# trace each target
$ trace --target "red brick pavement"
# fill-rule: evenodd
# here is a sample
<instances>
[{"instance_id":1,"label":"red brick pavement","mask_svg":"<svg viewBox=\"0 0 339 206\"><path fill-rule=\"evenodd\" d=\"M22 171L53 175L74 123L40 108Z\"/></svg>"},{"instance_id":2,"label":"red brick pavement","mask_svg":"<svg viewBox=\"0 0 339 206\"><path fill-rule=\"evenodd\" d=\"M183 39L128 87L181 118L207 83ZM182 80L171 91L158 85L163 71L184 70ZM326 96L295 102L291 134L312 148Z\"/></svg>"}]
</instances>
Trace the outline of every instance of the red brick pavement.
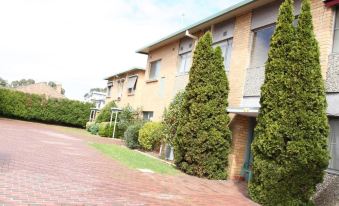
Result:
<instances>
[{"instance_id":1,"label":"red brick pavement","mask_svg":"<svg viewBox=\"0 0 339 206\"><path fill-rule=\"evenodd\" d=\"M245 184L228 181L212 181L184 175L170 176L155 174L145 173L125 167L118 162L102 154L89 146L87 141L112 142L113 140L96 137L81 137L72 133L59 130L54 126L6 119L0 119L0 206L5 205L99 205L126 206L159 205L192 205L196 206L205 205L256 205L245 196Z\"/></svg>"}]
</instances>

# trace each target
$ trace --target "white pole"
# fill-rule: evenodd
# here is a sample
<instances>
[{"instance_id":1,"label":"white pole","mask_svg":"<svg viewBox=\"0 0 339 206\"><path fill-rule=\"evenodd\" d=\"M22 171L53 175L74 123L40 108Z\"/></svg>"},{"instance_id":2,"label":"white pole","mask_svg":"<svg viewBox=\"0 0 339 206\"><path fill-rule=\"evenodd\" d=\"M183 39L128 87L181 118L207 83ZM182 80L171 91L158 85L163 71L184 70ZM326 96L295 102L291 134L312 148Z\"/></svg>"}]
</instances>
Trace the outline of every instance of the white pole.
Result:
<instances>
[{"instance_id":1,"label":"white pole","mask_svg":"<svg viewBox=\"0 0 339 206\"><path fill-rule=\"evenodd\" d=\"M112 125L112 121L113 115L113 111L111 111L110 124L110 128Z\"/></svg>"},{"instance_id":2,"label":"white pole","mask_svg":"<svg viewBox=\"0 0 339 206\"><path fill-rule=\"evenodd\" d=\"M115 134L117 119L118 111L116 111L115 119L113 133L113 138L115 138Z\"/></svg>"}]
</instances>

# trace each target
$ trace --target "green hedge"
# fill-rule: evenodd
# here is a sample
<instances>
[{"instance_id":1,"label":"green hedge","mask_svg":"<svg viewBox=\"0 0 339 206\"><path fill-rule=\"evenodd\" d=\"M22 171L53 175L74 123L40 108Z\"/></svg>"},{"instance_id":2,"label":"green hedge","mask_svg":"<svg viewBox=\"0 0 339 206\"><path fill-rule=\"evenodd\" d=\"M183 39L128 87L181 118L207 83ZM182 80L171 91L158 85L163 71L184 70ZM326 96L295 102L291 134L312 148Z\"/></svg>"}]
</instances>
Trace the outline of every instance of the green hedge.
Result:
<instances>
[{"instance_id":1,"label":"green hedge","mask_svg":"<svg viewBox=\"0 0 339 206\"><path fill-rule=\"evenodd\" d=\"M56 99L52 98L46 99L45 96L33 94L29 94L4 88L0 88L0 115L5 117L12 118L56 124L73 126L80 127L85 127L87 121L88 121L90 109L93 105L89 103L83 103L79 101L64 99Z\"/></svg>"}]
</instances>

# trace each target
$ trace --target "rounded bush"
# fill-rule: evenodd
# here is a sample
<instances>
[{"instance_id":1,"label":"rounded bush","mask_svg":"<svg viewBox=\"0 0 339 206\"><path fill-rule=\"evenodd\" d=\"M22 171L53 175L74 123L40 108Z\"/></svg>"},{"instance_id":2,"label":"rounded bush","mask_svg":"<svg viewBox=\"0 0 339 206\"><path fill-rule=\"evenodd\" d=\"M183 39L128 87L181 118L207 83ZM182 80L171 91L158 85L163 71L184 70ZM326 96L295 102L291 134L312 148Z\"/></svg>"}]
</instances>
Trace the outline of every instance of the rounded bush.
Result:
<instances>
[{"instance_id":1,"label":"rounded bush","mask_svg":"<svg viewBox=\"0 0 339 206\"><path fill-rule=\"evenodd\" d=\"M124 133L124 137L125 143L128 148L135 149L140 147L140 145L138 141L139 131L141 129L142 125L142 123L135 123L127 128L127 129Z\"/></svg>"},{"instance_id":2,"label":"rounded bush","mask_svg":"<svg viewBox=\"0 0 339 206\"><path fill-rule=\"evenodd\" d=\"M95 135L98 134L99 128L99 124L95 123L91 125L90 125L88 130L91 134Z\"/></svg>"},{"instance_id":3,"label":"rounded bush","mask_svg":"<svg viewBox=\"0 0 339 206\"><path fill-rule=\"evenodd\" d=\"M160 144L162 139L163 139L163 125L159 122L148 122L144 124L144 125L140 130L138 139L141 147L146 150L151 150L153 149Z\"/></svg>"},{"instance_id":4,"label":"rounded bush","mask_svg":"<svg viewBox=\"0 0 339 206\"><path fill-rule=\"evenodd\" d=\"M90 132L89 131L89 128L94 124L96 123L93 122L87 122L86 125L86 131Z\"/></svg>"},{"instance_id":5,"label":"rounded bush","mask_svg":"<svg viewBox=\"0 0 339 206\"><path fill-rule=\"evenodd\" d=\"M113 133L113 124L111 127L109 122L103 122L99 124L99 128L98 132L99 136L106 137L112 137Z\"/></svg>"}]
</instances>

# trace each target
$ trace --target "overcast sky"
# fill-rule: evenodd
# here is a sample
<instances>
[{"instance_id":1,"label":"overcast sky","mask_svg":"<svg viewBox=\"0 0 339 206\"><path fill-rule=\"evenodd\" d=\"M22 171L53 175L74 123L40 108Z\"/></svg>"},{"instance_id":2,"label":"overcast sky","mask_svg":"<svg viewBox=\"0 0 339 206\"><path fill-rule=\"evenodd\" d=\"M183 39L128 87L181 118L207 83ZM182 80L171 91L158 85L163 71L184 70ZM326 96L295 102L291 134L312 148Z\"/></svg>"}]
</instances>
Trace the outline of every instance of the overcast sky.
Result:
<instances>
[{"instance_id":1,"label":"overcast sky","mask_svg":"<svg viewBox=\"0 0 339 206\"><path fill-rule=\"evenodd\" d=\"M26 78L32 78L38 81L55 81L61 83L66 91L66 97L74 99L82 99L84 94L92 87L105 87L106 82L102 78L134 66L145 67L146 63L146 55L136 54L136 50L175 31L204 18L241 1L241 0L149 0L0 0L0 77L10 81ZM182 13L185 17L183 22Z\"/></svg>"}]
</instances>

